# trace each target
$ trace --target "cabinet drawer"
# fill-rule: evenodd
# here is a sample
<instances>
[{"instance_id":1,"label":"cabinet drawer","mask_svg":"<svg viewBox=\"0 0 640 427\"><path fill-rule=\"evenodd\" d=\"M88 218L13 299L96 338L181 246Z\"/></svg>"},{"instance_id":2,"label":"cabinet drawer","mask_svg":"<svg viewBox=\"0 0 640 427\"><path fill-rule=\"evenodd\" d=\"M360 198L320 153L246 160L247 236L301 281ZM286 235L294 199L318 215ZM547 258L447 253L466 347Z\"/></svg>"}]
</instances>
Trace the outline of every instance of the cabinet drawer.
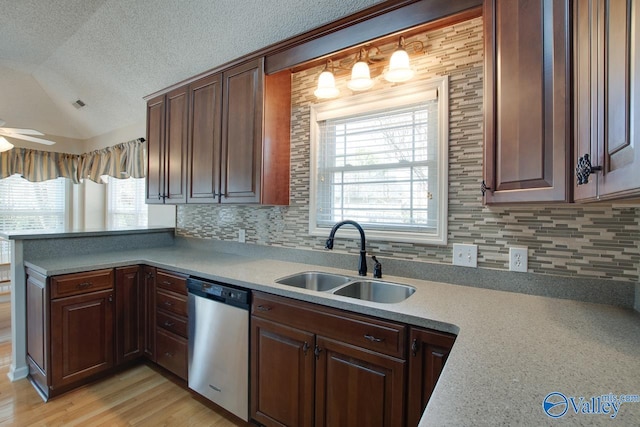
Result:
<instances>
[{"instance_id":1,"label":"cabinet drawer","mask_svg":"<svg viewBox=\"0 0 640 427\"><path fill-rule=\"evenodd\" d=\"M252 315L298 328L303 330L392 356L401 358L405 358L406 330L405 325L373 318L318 305L255 292L253 296Z\"/></svg>"},{"instance_id":2,"label":"cabinet drawer","mask_svg":"<svg viewBox=\"0 0 640 427\"><path fill-rule=\"evenodd\" d=\"M166 271L158 270L156 277L156 286L160 288L175 292L183 295L187 295L187 290L186 283L187 277L180 275L176 273L171 273Z\"/></svg>"},{"instance_id":3,"label":"cabinet drawer","mask_svg":"<svg viewBox=\"0 0 640 427\"><path fill-rule=\"evenodd\" d=\"M157 328L156 340L157 364L172 372L183 379L187 380L187 341L183 338L165 331L161 328Z\"/></svg>"},{"instance_id":4,"label":"cabinet drawer","mask_svg":"<svg viewBox=\"0 0 640 427\"><path fill-rule=\"evenodd\" d=\"M112 289L114 282L114 273L113 269L99 270L51 277L51 298L53 299L103 290Z\"/></svg>"},{"instance_id":5,"label":"cabinet drawer","mask_svg":"<svg viewBox=\"0 0 640 427\"><path fill-rule=\"evenodd\" d=\"M187 302L187 298L177 294L165 292L158 290L156 294L156 304L157 308L167 311L171 313L186 317L188 313Z\"/></svg>"},{"instance_id":6,"label":"cabinet drawer","mask_svg":"<svg viewBox=\"0 0 640 427\"><path fill-rule=\"evenodd\" d=\"M183 337L186 338L188 337L188 329L187 320L183 317L174 316L159 309L156 314L157 322L157 326L165 329Z\"/></svg>"}]
</instances>

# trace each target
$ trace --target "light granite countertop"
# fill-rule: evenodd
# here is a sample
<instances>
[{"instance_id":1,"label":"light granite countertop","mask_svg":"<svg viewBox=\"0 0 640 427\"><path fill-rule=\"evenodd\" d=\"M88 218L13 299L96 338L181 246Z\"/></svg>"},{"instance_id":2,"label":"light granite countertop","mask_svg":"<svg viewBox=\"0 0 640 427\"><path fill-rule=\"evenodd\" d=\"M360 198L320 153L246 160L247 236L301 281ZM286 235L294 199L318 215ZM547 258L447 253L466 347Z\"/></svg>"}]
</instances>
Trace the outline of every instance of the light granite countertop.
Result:
<instances>
[{"instance_id":1,"label":"light granite countertop","mask_svg":"<svg viewBox=\"0 0 640 427\"><path fill-rule=\"evenodd\" d=\"M612 421L612 405L602 405L601 395L640 395L640 313L617 307L398 277L385 276L383 280L413 285L418 290L404 302L392 304L374 303L276 284L278 278L303 271L318 270L352 275L356 272L313 265L248 257L218 252L207 252L179 247L172 247L24 261L26 265L46 275L53 275L142 263L262 291L457 334L457 340L419 426L607 425L640 426L640 401L620 404ZM552 392L562 393L568 400L563 406L560 395L553 395L548 399L553 403L561 402L551 412L556 413L564 407L568 410L562 418L552 419L543 411L543 399ZM583 413L593 408L592 402L596 402L596 411L608 409L611 413Z\"/></svg>"},{"instance_id":2,"label":"light granite countertop","mask_svg":"<svg viewBox=\"0 0 640 427\"><path fill-rule=\"evenodd\" d=\"M139 227L128 227L124 228L112 227L88 228L79 230L63 228L58 229L36 230L0 231L0 239L9 240L25 240L48 239L75 237L90 237L135 234L152 233L158 233L162 232L173 231L174 227L152 226L141 226Z\"/></svg>"}]
</instances>

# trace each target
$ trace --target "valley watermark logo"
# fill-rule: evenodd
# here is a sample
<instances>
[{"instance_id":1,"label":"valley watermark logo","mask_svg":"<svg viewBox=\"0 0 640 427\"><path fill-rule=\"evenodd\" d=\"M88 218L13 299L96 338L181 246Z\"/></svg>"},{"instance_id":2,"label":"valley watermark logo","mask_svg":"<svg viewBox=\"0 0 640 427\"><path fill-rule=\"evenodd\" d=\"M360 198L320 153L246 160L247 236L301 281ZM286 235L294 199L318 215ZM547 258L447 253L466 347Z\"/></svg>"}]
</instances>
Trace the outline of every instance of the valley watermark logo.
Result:
<instances>
[{"instance_id":1,"label":"valley watermark logo","mask_svg":"<svg viewBox=\"0 0 640 427\"><path fill-rule=\"evenodd\" d=\"M611 393L588 398L582 397L568 397L559 392L552 392L545 397L542 403L542 407L547 416L554 418L561 418L570 411L575 414L594 415L608 415L611 419L615 419L623 403L640 403L640 395L615 395Z\"/></svg>"}]
</instances>

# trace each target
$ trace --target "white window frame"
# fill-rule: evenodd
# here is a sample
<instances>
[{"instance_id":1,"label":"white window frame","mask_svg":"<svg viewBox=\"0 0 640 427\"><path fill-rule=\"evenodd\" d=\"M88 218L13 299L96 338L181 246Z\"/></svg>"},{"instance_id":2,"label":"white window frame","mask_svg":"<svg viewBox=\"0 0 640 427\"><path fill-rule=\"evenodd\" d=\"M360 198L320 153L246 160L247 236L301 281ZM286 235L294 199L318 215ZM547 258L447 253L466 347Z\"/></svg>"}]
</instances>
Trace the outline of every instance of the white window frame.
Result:
<instances>
[{"instance_id":1,"label":"white window frame","mask_svg":"<svg viewBox=\"0 0 640 427\"><path fill-rule=\"evenodd\" d=\"M310 138L311 142L310 165L309 230L311 236L327 236L331 227L318 226L316 214L317 207L316 198L318 187L317 179L320 136L320 128L318 123L325 120L373 111L416 104L433 98L435 90L438 101L438 191L438 210L437 232L431 233L372 230L365 230L368 240L404 242L437 245L447 245L448 205L448 158L449 118L448 77L445 76L413 83L325 102L312 105L310 109ZM341 236L358 237L356 230L350 227L340 231Z\"/></svg>"},{"instance_id":2,"label":"white window frame","mask_svg":"<svg viewBox=\"0 0 640 427\"><path fill-rule=\"evenodd\" d=\"M114 183L120 183L121 180L110 176L103 176L102 179L107 182L107 185L105 197L106 201L105 206L106 210L105 221L108 228L122 228L114 223L114 215L124 215L131 214L131 212L124 212L117 209L113 209L114 205L112 198L114 187ZM143 186L143 191L141 195L139 193L137 196L143 198L140 200L147 210L146 215L146 224L142 225L134 225L137 226L147 226L149 221L148 206L145 201L146 197L146 191ZM145 178L139 178L140 182L144 182ZM128 180L135 179L133 178L128 178Z\"/></svg>"}]
</instances>

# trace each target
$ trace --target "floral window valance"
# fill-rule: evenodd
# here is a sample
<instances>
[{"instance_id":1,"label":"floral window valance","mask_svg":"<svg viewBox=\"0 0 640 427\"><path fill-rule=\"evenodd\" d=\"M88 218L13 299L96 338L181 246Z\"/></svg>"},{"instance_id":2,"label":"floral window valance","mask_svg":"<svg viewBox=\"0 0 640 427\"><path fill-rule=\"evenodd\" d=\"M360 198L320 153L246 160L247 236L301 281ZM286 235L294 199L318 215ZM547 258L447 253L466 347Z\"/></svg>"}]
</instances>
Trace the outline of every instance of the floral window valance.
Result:
<instances>
[{"instance_id":1,"label":"floral window valance","mask_svg":"<svg viewBox=\"0 0 640 427\"><path fill-rule=\"evenodd\" d=\"M0 179L16 174L20 174L29 181L38 182L62 177L70 179L74 183L80 183L85 179L89 179L97 183L102 183L101 176L106 175L118 178L141 178L146 176L146 146L144 138L140 138L110 147L78 155L43 151L21 148L16 148L0 153Z\"/></svg>"}]
</instances>

